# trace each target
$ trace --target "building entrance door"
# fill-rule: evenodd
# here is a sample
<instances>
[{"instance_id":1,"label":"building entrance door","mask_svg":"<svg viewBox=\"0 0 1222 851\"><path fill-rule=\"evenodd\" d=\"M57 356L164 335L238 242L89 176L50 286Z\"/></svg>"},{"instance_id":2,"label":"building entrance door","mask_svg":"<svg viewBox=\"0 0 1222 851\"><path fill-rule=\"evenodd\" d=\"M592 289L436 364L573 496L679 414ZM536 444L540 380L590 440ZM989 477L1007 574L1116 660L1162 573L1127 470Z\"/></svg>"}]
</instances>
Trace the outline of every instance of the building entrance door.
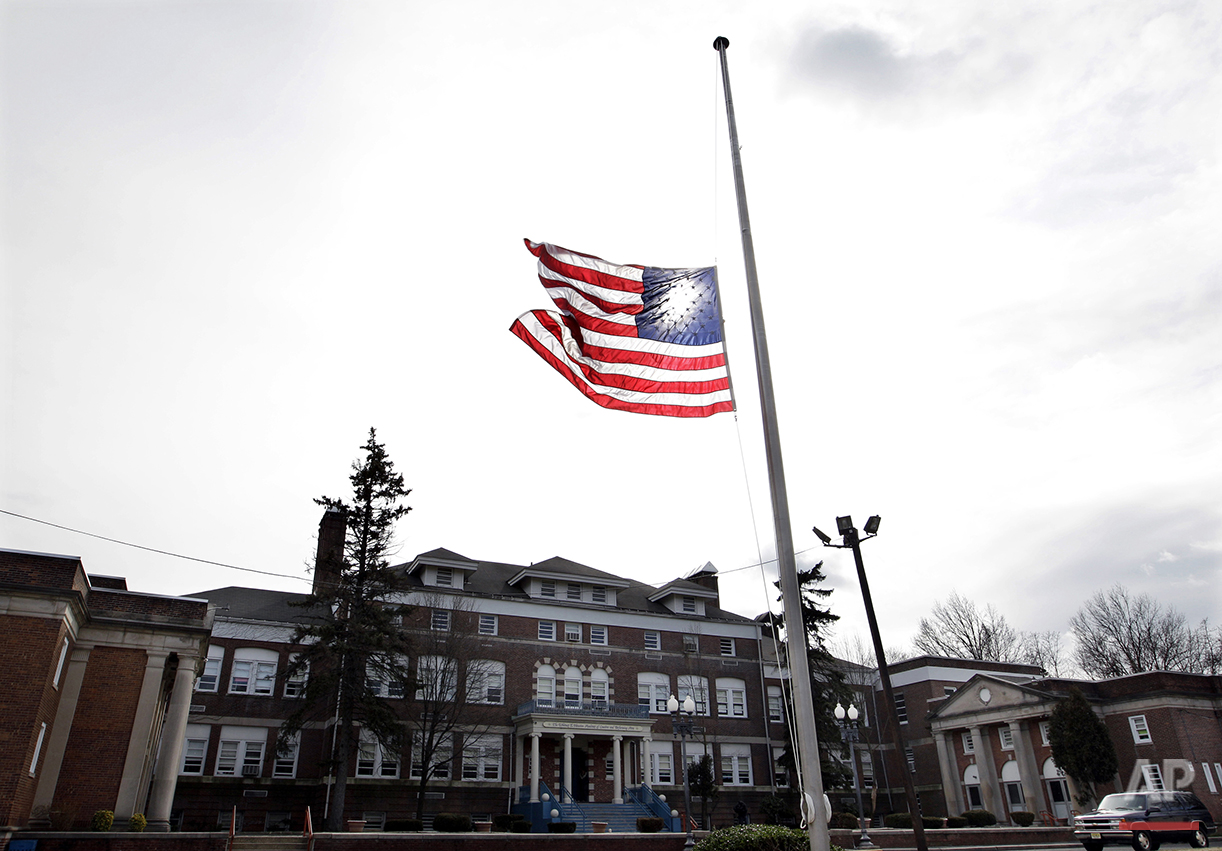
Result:
<instances>
[{"instance_id":1,"label":"building entrance door","mask_svg":"<svg viewBox=\"0 0 1222 851\"><path fill-rule=\"evenodd\" d=\"M572 761L573 771L572 786L569 790L575 801L582 803L589 801L589 777L588 760L585 749L574 747L572 751Z\"/></svg>"}]
</instances>

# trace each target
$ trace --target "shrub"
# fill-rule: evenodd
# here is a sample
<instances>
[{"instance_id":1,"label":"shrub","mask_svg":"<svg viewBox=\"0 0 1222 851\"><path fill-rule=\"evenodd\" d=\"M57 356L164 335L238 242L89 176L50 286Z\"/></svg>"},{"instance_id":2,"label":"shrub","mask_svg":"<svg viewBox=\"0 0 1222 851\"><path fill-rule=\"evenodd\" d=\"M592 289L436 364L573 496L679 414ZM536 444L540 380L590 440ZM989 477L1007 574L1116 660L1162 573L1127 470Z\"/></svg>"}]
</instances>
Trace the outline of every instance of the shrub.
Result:
<instances>
[{"instance_id":1,"label":"shrub","mask_svg":"<svg viewBox=\"0 0 1222 851\"><path fill-rule=\"evenodd\" d=\"M829 822L829 827L833 829L856 829L858 826L858 819L856 815L848 812L837 812L832 814L831 818Z\"/></svg>"},{"instance_id":2,"label":"shrub","mask_svg":"<svg viewBox=\"0 0 1222 851\"><path fill-rule=\"evenodd\" d=\"M391 832L419 832L423 830L423 824L422 820L411 818L403 819L389 819L385 822L384 831Z\"/></svg>"},{"instance_id":3,"label":"shrub","mask_svg":"<svg viewBox=\"0 0 1222 851\"><path fill-rule=\"evenodd\" d=\"M129 819L128 826L128 830L132 832L143 832L147 826L147 821L145 816L140 813L134 813Z\"/></svg>"},{"instance_id":4,"label":"shrub","mask_svg":"<svg viewBox=\"0 0 1222 851\"><path fill-rule=\"evenodd\" d=\"M660 832L664 825L663 819L659 817L638 817L636 821L637 831L643 833L647 833Z\"/></svg>"},{"instance_id":5,"label":"shrub","mask_svg":"<svg viewBox=\"0 0 1222 851\"><path fill-rule=\"evenodd\" d=\"M946 826L949 828L962 828L968 826L968 820L961 816L949 816L946 820Z\"/></svg>"},{"instance_id":6,"label":"shrub","mask_svg":"<svg viewBox=\"0 0 1222 851\"><path fill-rule=\"evenodd\" d=\"M902 828L912 829L912 820L910 814L906 813L893 813L884 816L883 822L885 827L892 828Z\"/></svg>"},{"instance_id":7,"label":"shrub","mask_svg":"<svg viewBox=\"0 0 1222 851\"><path fill-rule=\"evenodd\" d=\"M112 829L114 821L114 813L110 810L98 810L93 815L91 821L91 830L102 832L107 832Z\"/></svg>"},{"instance_id":8,"label":"shrub","mask_svg":"<svg viewBox=\"0 0 1222 851\"><path fill-rule=\"evenodd\" d=\"M776 825L748 824L715 830L695 845L696 851L809 851L810 841L805 831ZM842 851L833 844L832 851Z\"/></svg>"},{"instance_id":9,"label":"shrub","mask_svg":"<svg viewBox=\"0 0 1222 851\"><path fill-rule=\"evenodd\" d=\"M760 812L765 816L769 823L780 824L783 819L792 818L792 812L787 802L778 796L772 795L763 799L760 804Z\"/></svg>"},{"instance_id":10,"label":"shrub","mask_svg":"<svg viewBox=\"0 0 1222 851\"><path fill-rule=\"evenodd\" d=\"M532 833L532 825L530 822L522 820L518 820L510 823L510 833Z\"/></svg>"},{"instance_id":11,"label":"shrub","mask_svg":"<svg viewBox=\"0 0 1222 851\"><path fill-rule=\"evenodd\" d=\"M509 832L513 823L524 820L524 816L519 813L508 813L504 814L499 814L493 817L492 821L493 825L493 831L498 832Z\"/></svg>"},{"instance_id":12,"label":"shrub","mask_svg":"<svg viewBox=\"0 0 1222 851\"><path fill-rule=\"evenodd\" d=\"M943 827L943 819L936 817L926 817L922 816L922 824L925 829L939 829Z\"/></svg>"},{"instance_id":13,"label":"shrub","mask_svg":"<svg viewBox=\"0 0 1222 851\"><path fill-rule=\"evenodd\" d=\"M439 813L434 817L433 830L440 832L471 832L473 828L470 815L458 813Z\"/></svg>"},{"instance_id":14,"label":"shrub","mask_svg":"<svg viewBox=\"0 0 1222 851\"><path fill-rule=\"evenodd\" d=\"M561 822L556 821L548 823L548 833L576 833L576 822Z\"/></svg>"},{"instance_id":15,"label":"shrub","mask_svg":"<svg viewBox=\"0 0 1222 851\"><path fill-rule=\"evenodd\" d=\"M1012 819L1018 826L1027 827L1032 825L1035 819L1035 813L1024 811L1015 811L1010 814Z\"/></svg>"},{"instance_id":16,"label":"shrub","mask_svg":"<svg viewBox=\"0 0 1222 851\"><path fill-rule=\"evenodd\" d=\"M978 827L983 827L997 824L997 818L990 812L986 810L980 809L978 810L970 810L962 814L969 826Z\"/></svg>"}]
</instances>

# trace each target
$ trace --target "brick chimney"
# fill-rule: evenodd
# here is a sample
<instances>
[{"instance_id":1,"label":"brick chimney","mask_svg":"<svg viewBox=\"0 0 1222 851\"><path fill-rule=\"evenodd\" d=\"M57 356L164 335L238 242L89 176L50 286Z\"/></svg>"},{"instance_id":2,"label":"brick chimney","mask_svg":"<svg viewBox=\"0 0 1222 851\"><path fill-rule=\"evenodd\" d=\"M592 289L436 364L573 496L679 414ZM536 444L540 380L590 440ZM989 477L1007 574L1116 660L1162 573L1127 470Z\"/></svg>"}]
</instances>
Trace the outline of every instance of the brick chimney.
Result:
<instances>
[{"instance_id":1,"label":"brick chimney","mask_svg":"<svg viewBox=\"0 0 1222 851\"><path fill-rule=\"evenodd\" d=\"M346 532L346 514L342 509L328 508L319 523L318 544L312 590L314 595L325 594L336 587L342 567Z\"/></svg>"},{"instance_id":2,"label":"brick chimney","mask_svg":"<svg viewBox=\"0 0 1222 851\"><path fill-rule=\"evenodd\" d=\"M711 562L707 562L703 567L697 569L688 575L686 579L719 594L719 585L717 569ZM720 606L719 598L716 605Z\"/></svg>"}]
</instances>

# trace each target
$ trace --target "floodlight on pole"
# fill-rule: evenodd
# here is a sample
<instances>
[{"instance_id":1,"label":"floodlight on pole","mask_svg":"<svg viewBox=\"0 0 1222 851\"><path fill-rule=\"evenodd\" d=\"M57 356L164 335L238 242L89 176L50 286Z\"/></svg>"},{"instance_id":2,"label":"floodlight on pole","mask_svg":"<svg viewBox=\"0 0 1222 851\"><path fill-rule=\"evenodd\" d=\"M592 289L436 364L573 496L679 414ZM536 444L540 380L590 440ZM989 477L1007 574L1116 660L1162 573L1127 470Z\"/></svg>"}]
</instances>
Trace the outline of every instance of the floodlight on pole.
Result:
<instances>
[{"instance_id":1,"label":"floodlight on pole","mask_svg":"<svg viewBox=\"0 0 1222 851\"><path fill-rule=\"evenodd\" d=\"M825 546L831 544L831 537L816 527L812 527L812 530Z\"/></svg>"},{"instance_id":2,"label":"floodlight on pole","mask_svg":"<svg viewBox=\"0 0 1222 851\"><path fill-rule=\"evenodd\" d=\"M851 516L844 516L840 517L837 517L837 526L839 534L843 536L847 534L854 529Z\"/></svg>"},{"instance_id":3,"label":"floodlight on pole","mask_svg":"<svg viewBox=\"0 0 1222 851\"><path fill-rule=\"evenodd\" d=\"M880 524L881 519L879 515L873 515L865 522L864 529L867 535L876 535Z\"/></svg>"}]
</instances>

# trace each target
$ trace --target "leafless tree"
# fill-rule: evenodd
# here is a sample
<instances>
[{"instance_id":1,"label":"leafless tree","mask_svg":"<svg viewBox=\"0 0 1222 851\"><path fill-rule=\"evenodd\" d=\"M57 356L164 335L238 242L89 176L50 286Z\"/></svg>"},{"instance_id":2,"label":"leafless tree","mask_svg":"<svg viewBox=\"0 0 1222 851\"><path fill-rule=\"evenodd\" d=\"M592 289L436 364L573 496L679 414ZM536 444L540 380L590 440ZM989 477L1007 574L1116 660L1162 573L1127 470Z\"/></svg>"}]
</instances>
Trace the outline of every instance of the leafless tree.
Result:
<instances>
[{"instance_id":1,"label":"leafless tree","mask_svg":"<svg viewBox=\"0 0 1222 851\"><path fill-rule=\"evenodd\" d=\"M981 660L1013 662L1020 660L1022 643L1019 635L991 605L982 610L973 602L953 591L945 602L935 603L931 618L922 618L914 643L920 652L932 655Z\"/></svg>"},{"instance_id":2,"label":"leafless tree","mask_svg":"<svg viewBox=\"0 0 1222 851\"><path fill-rule=\"evenodd\" d=\"M1069 676L1075 673L1073 663L1063 643L1063 634L1055 629L1041 632L1020 632L1020 640L1019 661L1039 667L1045 676L1057 677Z\"/></svg>"},{"instance_id":3,"label":"leafless tree","mask_svg":"<svg viewBox=\"0 0 1222 851\"><path fill-rule=\"evenodd\" d=\"M1208 668L1211 631L1205 622L1196 630L1190 627L1185 616L1173 607L1164 607L1148 594L1132 595L1123 585L1118 584L1090 598L1069 621L1076 641L1075 658L1079 667L1089 676L1098 678L1119 676L1153 670L1200 672Z\"/></svg>"}]
</instances>

